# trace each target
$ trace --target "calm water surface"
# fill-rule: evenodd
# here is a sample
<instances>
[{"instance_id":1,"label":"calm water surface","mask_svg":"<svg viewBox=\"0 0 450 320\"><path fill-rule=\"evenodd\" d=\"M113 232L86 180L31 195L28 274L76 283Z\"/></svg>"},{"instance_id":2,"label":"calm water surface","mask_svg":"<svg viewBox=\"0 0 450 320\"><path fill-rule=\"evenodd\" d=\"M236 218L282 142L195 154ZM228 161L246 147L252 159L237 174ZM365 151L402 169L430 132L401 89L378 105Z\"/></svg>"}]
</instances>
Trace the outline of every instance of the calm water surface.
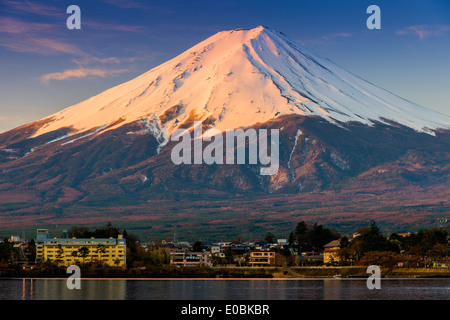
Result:
<instances>
[{"instance_id":1,"label":"calm water surface","mask_svg":"<svg viewBox=\"0 0 450 320\"><path fill-rule=\"evenodd\" d=\"M246 280L186 279L175 280L157 279L81 279L81 290L69 290L66 285L66 279L0 279L0 300L150 300L374 300L450 300L450 279L381 279L381 289L369 290L366 285L366 279L265 279Z\"/></svg>"}]
</instances>

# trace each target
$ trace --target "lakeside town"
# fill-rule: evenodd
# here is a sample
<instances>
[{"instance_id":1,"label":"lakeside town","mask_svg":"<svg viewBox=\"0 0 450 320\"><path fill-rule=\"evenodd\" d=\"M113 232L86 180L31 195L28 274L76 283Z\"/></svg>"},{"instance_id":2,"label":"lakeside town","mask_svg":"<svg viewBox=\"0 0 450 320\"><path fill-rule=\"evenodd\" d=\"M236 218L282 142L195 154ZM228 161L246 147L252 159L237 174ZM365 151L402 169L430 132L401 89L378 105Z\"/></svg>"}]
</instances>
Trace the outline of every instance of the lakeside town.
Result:
<instances>
[{"instance_id":1,"label":"lakeside town","mask_svg":"<svg viewBox=\"0 0 450 320\"><path fill-rule=\"evenodd\" d=\"M301 220L286 238L278 238L270 232L266 233L263 239L256 241L246 241L240 237L229 241L213 242L196 241L192 242L169 241L165 240L149 242L142 242L135 236L108 223L105 227L92 230L84 226L74 226L69 229L62 230L61 234L49 234L48 229L37 229L35 239L23 239L15 235L0 240L0 277L20 276L52 277L67 276L66 269L69 265L77 265L81 266L85 276L110 277L124 276L133 277L319 277L353 277L364 276L368 265L377 265L390 272L391 276L450 276L450 235L448 230L441 228L421 230L413 233L394 233L387 236L383 235L375 223L359 228L350 235L341 235L335 230L317 224L309 225Z\"/></svg>"}]
</instances>

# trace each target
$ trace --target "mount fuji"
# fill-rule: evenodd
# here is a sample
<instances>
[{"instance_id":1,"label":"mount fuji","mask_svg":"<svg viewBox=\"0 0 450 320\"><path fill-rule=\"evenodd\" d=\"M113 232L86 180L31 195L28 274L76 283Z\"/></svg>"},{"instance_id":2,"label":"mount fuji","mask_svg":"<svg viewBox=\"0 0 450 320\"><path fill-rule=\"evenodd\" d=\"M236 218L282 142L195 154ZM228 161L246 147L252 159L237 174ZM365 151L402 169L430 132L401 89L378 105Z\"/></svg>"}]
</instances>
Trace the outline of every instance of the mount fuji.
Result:
<instances>
[{"instance_id":1,"label":"mount fuji","mask_svg":"<svg viewBox=\"0 0 450 320\"><path fill-rule=\"evenodd\" d=\"M449 118L396 96L349 73L325 59L319 57L291 41L285 35L261 26L250 30L244 29L220 32L169 61L124 84L115 87L89 99L43 119L46 124L33 133L33 137L63 128L68 128L77 133L95 129L97 134L137 120L152 122L157 134L165 137L195 113L199 120L213 119L216 128L220 130L251 126L256 123L264 123L278 116L293 114L308 116L319 116L333 123L355 121L370 125L375 121L388 122L393 121L420 131L431 131L437 128L450 128ZM174 119L163 122L159 118L169 113L177 115Z\"/></svg>"},{"instance_id":2,"label":"mount fuji","mask_svg":"<svg viewBox=\"0 0 450 320\"><path fill-rule=\"evenodd\" d=\"M110 207L110 219L121 216L125 208L134 208L134 219L152 219L161 214L151 201L191 199L201 196L234 199L247 195L261 199L284 196L293 203L307 201L341 203L346 200L355 205L362 196L369 197L371 211L374 199L387 206L393 203L401 207L412 205L449 206L448 192L450 185L450 117L431 110L401 98L352 74L294 42L282 33L261 26L253 29L241 29L219 32L176 57L131 80L40 120L0 134L0 214L11 227L22 223L33 224L81 217L78 207L91 212L79 221L100 221L98 206ZM275 176L259 176L259 165L175 165L170 161L171 135L179 128L192 129L194 121L202 121L204 126L222 131L240 128L280 129L280 168ZM253 208L275 218L275 211L260 209L264 206L260 203ZM154 215L137 213L150 206ZM431 212L425 211L415 217L419 220Z\"/></svg>"}]
</instances>

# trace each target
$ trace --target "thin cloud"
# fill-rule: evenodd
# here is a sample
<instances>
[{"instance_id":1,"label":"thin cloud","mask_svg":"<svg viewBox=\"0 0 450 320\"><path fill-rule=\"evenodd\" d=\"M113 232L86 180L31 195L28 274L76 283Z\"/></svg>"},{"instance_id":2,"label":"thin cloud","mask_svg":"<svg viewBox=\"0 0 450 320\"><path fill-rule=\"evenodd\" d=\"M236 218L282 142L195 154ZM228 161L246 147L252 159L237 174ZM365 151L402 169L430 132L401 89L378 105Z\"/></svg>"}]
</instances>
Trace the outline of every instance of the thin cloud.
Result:
<instances>
[{"instance_id":1,"label":"thin cloud","mask_svg":"<svg viewBox=\"0 0 450 320\"><path fill-rule=\"evenodd\" d=\"M13 51L20 52L36 53L43 55L62 54L60 53L82 56L86 55L81 49L74 45L58 39L61 35L61 27L56 25L45 23L25 22L16 18L8 18L0 17L0 45ZM139 26L132 26L109 24L85 21L82 26L93 29L102 30L141 33L145 32L145 27ZM97 62L103 62L99 60Z\"/></svg>"},{"instance_id":2,"label":"thin cloud","mask_svg":"<svg viewBox=\"0 0 450 320\"><path fill-rule=\"evenodd\" d=\"M54 36L59 32L55 25L44 23L39 23L25 22L19 19L13 18L0 18L0 45L13 51L18 52L37 53L43 55L61 54L62 53L83 56L84 52L74 45L58 39Z\"/></svg>"},{"instance_id":3,"label":"thin cloud","mask_svg":"<svg viewBox=\"0 0 450 320\"><path fill-rule=\"evenodd\" d=\"M71 61L75 63L79 66L83 66L95 63L106 64L114 64L131 63L137 61L148 61L154 54L155 53L151 54L148 54L144 57L108 57L102 58L90 56L91 57L86 57L78 59L72 59Z\"/></svg>"},{"instance_id":4,"label":"thin cloud","mask_svg":"<svg viewBox=\"0 0 450 320\"><path fill-rule=\"evenodd\" d=\"M34 23L24 22L18 19L12 18L5 18L1 17L0 20L0 33L15 34L19 35L36 33L38 29L40 33L41 32L50 32L56 30L56 26L54 25L42 23Z\"/></svg>"},{"instance_id":5,"label":"thin cloud","mask_svg":"<svg viewBox=\"0 0 450 320\"><path fill-rule=\"evenodd\" d=\"M342 38L348 38L352 36L353 36L353 34L348 32L340 32L336 33L332 33L324 35L315 39L300 41L299 42L300 44L305 45L328 45L333 44L335 43L335 39Z\"/></svg>"},{"instance_id":6,"label":"thin cloud","mask_svg":"<svg viewBox=\"0 0 450 320\"><path fill-rule=\"evenodd\" d=\"M30 13L38 15L48 16L61 18L66 17L65 11L65 7L56 7L42 4L37 2L27 1L17 1L3 0L2 4L11 11Z\"/></svg>"},{"instance_id":7,"label":"thin cloud","mask_svg":"<svg viewBox=\"0 0 450 320\"><path fill-rule=\"evenodd\" d=\"M414 25L398 31L396 33L399 35L415 35L421 40L423 40L430 37L439 37L444 36L448 33L450 32L450 25Z\"/></svg>"},{"instance_id":8,"label":"thin cloud","mask_svg":"<svg viewBox=\"0 0 450 320\"><path fill-rule=\"evenodd\" d=\"M51 73L41 76L41 82L48 84L52 80L57 80L61 81L75 78L80 79L80 78L97 77L106 77L122 73L128 72L130 70L124 69L109 70L103 69L97 69L81 68L76 69L72 69L66 70L62 72Z\"/></svg>"},{"instance_id":9,"label":"thin cloud","mask_svg":"<svg viewBox=\"0 0 450 320\"><path fill-rule=\"evenodd\" d=\"M90 21L85 21L82 23L82 27L87 27L91 29L99 30L118 31L129 32L140 33L144 33L147 29L143 26L137 26L121 25L106 23L102 23Z\"/></svg>"},{"instance_id":10,"label":"thin cloud","mask_svg":"<svg viewBox=\"0 0 450 320\"><path fill-rule=\"evenodd\" d=\"M144 57L130 57L120 59L122 60L129 63L137 61L148 61L154 58L154 56L158 53L154 52L149 53L147 52Z\"/></svg>"},{"instance_id":11,"label":"thin cloud","mask_svg":"<svg viewBox=\"0 0 450 320\"><path fill-rule=\"evenodd\" d=\"M142 9L149 10L153 8L153 7L144 4L137 1L131 0L104 0L104 2L115 7L122 9Z\"/></svg>"},{"instance_id":12,"label":"thin cloud","mask_svg":"<svg viewBox=\"0 0 450 320\"><path fill-rule=\"evenodd\" d=\"M120 58L114 57L101 58L95 57L85 57L87 58L77 59L73 59L72 62L73 62L80 66L83 65L85 65L96 62L103 64L113 63L114 64L120 64L121 62Z\"/></svg>"},{"instance_id":13,"label":"thin cloud","mask_svg":"<svg viewBox=\"0 0 450 320\"><path fill-rule=\"evenodd\" d=\"M85 53L75 46L71 44L67 43L54 39L30 36L18 38L16 37L7 37L0 39L0 45L9 49L16 52L27 53L35 53L43 55L64 54L80 55L84 55Z\"/></svg>"},{"instance_id":14,"label":"thin cloud","mask_svg":"<svg viewBox=\"0 0 450 320\"><path fill-rule=\"evenodd\" d=\"M347 38L352 36L352 34L347 32L341 32L339 33L332 33L321 37L324 38L322 39L328 40L336 38Z\"/></svg>"}]
</instances>

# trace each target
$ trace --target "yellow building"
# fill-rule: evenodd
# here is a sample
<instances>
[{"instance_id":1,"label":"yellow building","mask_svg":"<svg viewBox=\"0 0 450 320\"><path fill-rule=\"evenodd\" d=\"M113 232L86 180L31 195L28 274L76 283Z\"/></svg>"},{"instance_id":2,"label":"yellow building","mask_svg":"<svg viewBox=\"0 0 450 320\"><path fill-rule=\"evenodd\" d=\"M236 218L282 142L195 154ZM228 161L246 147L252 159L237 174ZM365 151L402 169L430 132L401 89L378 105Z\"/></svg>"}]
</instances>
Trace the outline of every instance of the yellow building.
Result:
<instances>
[{"instance_id":1,"label":"yellow building","mask_svg":"<svg viewBox=\"0 0 450 320\"><path fill-rule=\"evenodd\" d=\"M48 261L58 262L63 265L67 266L75 264L92 262L97 261L101 261L106 264L111 266L126 267L126 241L121 234L116 238L57 238L49 239L45 229L39 229L36 241L36 261ZM82 249L84 247L87 249Z\"/></svg>"},{"instance_id":2,"label":"yellow building","mask_svg":"<svg viewBox=\"0 0 450 320\"><path fill-rule=\"evenodd\" d=\"M340 248L340 243L341 239L337 239L339 240L334 240L330 242L324 246L324 252L323 261L325 264L328 263L339 262L340 260L339 253L338 255Z\"/></svg>"}]
</instances>

